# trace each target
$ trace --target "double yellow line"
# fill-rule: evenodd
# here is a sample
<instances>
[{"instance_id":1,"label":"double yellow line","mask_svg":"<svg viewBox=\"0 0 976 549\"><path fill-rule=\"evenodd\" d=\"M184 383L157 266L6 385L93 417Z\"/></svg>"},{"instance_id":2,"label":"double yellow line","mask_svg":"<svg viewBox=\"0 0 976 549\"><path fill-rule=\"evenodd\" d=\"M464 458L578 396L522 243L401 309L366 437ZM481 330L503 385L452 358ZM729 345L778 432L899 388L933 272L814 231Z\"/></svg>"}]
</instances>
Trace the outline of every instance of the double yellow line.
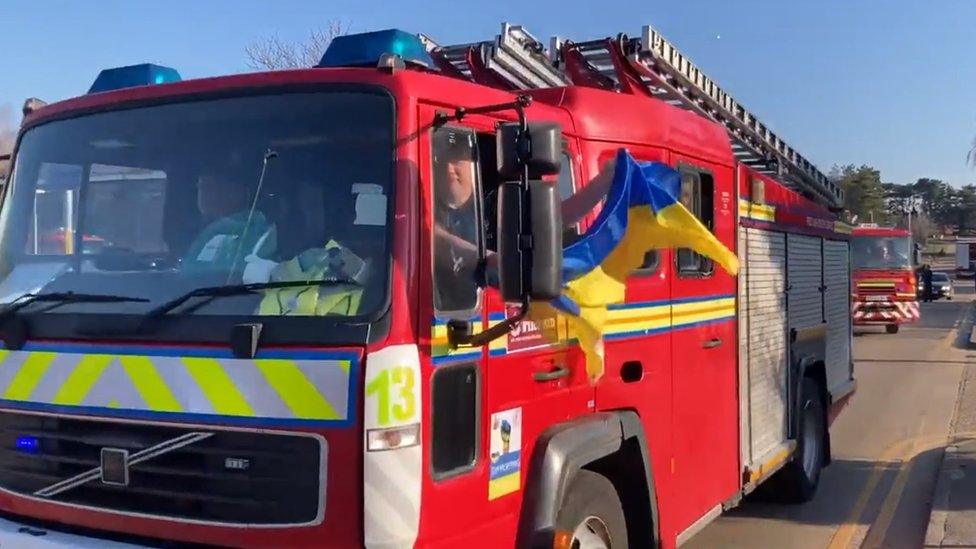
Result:
<instances>
[{"instance_id":1,"label":"double yellow line","mask_svg":"<svg viewBox=\"0 0 976 549\"><path fill-rule=\"evenodd\" d=\"M828 549L846 549L863 546L870 547L879 547L885 539L911 474L915 458L927 451L947 446L949 442L949 435L943 434L901 440L890 445L874 463L871 475L859 494L855 504L841 525L835 532L828 545ZM887 471L893 466L897 466L897 472L873 522L866 512L869 503L877 491L878 485ZM955 436L966 436L965 432Z\"/></svg>"}]
</instances>

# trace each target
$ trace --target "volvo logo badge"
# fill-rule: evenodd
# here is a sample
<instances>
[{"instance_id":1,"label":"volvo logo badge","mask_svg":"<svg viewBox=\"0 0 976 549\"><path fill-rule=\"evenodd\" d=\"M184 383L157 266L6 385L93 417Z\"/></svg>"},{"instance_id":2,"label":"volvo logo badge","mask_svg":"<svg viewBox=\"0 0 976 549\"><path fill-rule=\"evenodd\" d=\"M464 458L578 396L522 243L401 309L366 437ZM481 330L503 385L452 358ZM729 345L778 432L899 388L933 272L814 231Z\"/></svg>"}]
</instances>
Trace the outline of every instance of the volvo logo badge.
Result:
<instances>
[{"instance_id":1,"label":"volvo logo badge","mask_svg":"<svg viewBox=\"0 0 976 549\"><path fill-rule=\"evenodd\" d=\"M110 448L101 448L100 473L101 482L108 485L123 486L128 486L129 482L129 453L126 449Z\"/></svg>"},{"instance_id":2,"label":"volvo logo badge","mask_svg":"<svg viewBox=\"0 0 976 549\"><path fill-rule=\"evenodd\" d=\"M37 497L50 498L88 483L99 480L104 484L118 486L129 486L129 468L211 437L215 433L201 432L190 432L129 454L128 450L116 448L101 448L100 465L34 492Z\"/></svg>"}]
</instances>

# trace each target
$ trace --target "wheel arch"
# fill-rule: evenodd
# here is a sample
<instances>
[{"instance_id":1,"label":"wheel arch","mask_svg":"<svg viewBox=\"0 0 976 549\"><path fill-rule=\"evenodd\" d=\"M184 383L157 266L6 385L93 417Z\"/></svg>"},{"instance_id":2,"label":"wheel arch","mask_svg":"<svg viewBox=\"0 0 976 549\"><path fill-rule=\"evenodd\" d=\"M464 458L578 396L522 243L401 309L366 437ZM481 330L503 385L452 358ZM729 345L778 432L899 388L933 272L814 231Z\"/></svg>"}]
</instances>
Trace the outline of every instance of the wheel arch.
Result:
<instances>
[{"instance_id":1,"label":"wheel arch","mask_svg":"<svg viewBox=\"0 0 976 549\"><path fill-rule=\"evenodd\" d=\"M830 404L828 394L826 372L826 337L827 323L804 329L792 329L791 334L791 365L793 372L790 388L789 408L790 412L789 431L790 438L798 436L800 419L799 406L807 396L803 394L803 380L808 377L814 380L819 388L818 396L826 413ZM829 428L827 429L824 444L824 465L828 465L831 460L831 445Z\"/></svg>"},{"instance_id":2,"label":"wheel arch","mask_svg":"<svg viewBox=\"0 0 976 549\"><path fill-rule=\"evenodd\" d=\"M632 540L631 547L657 547L659 543L659 530L657 502L646 439L639 416L630 409L591 414L577 419L551 426L537 440L529 466L523 498L518 534L518 547L552 547L556 529L556 518L568 487L579 470L585 469L605 475L613 484L622 503L629 532L639 532L639 526L649 521L652 526L652 543L647 543L642 540ZM634 482L636 475L640 475L644 482Z\"/></svg>"}]
</instances>

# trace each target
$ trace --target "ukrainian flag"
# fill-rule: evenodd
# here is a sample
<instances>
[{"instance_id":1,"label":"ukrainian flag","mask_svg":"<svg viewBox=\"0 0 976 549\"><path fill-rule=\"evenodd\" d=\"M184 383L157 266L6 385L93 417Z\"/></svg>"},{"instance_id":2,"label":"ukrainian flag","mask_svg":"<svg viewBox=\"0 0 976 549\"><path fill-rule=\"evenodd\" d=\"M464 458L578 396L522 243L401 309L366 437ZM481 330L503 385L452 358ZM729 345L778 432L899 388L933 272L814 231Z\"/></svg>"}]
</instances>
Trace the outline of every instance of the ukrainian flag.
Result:
<instances>
[{"instance_id":1,"label":"ukrainian flag","mask_svg":"<svg viewBox=\"0 0 976 549\"><path fill-rule=\"evenodd\" d=\"M652 250L666 248L689 248L713 260L729 273L737 274L739 264L735 254L727 248L677 199L681 190L681 176L677 171L659 162L637 162L622 148L617 155L614 175L602 210L593 226L576 242L564 250L563 271L564 290L562 296L552 302L551 306L568 319L586 356L588 376L594 381L602 376L604 368L602 335L609 305L624 302L626 278L641 265L646 254ZM546 305L535 308L540 316L552 313Z\"/></svg>"}]
</instances>

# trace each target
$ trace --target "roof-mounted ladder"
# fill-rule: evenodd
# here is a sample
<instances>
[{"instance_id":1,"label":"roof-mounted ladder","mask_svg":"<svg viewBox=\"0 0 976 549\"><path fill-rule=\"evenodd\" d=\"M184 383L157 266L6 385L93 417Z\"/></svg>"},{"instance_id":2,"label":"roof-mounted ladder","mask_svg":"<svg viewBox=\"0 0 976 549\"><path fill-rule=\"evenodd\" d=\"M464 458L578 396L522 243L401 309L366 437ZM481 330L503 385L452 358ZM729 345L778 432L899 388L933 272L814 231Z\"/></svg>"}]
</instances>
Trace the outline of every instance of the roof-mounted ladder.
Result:
<instances>
[{"instance_id":1,"label":"roof-mounted ladder","mask_svg":"<svg viewBox=\"0 0 976 549\"><path fill-rule=\"evenodd\" d=\"M503 23L500 34L492 41L488 41L448 46L440 46L426 36L420 35L437 67L446 74L494 87L509 90L532 89L570 85L569 81L550 61L542 44L521 26Z\"/></svg>"},{"instance_id":2,"label":"roof-mounted ladder","mask_svg":"<svg viewBox=\"0 0 976 549\"><path fill-rule=\"evenodd\" d=\"M620 34L615 37L576 43L554 37L548 49L520 26L504 23L501 34L491 41L453 46L438 46L424 36L432 57L441 71L452 76L507 90L534 89L572 84L658 98L676 106L698 113L723 125L730 134L734 153L738 160L758 171L776 177L798 192L828 207L839 208L843 203L843 190L792 148L708 77L653 28L645 26L639 39Z\"/></svg>"}]
</instances>

